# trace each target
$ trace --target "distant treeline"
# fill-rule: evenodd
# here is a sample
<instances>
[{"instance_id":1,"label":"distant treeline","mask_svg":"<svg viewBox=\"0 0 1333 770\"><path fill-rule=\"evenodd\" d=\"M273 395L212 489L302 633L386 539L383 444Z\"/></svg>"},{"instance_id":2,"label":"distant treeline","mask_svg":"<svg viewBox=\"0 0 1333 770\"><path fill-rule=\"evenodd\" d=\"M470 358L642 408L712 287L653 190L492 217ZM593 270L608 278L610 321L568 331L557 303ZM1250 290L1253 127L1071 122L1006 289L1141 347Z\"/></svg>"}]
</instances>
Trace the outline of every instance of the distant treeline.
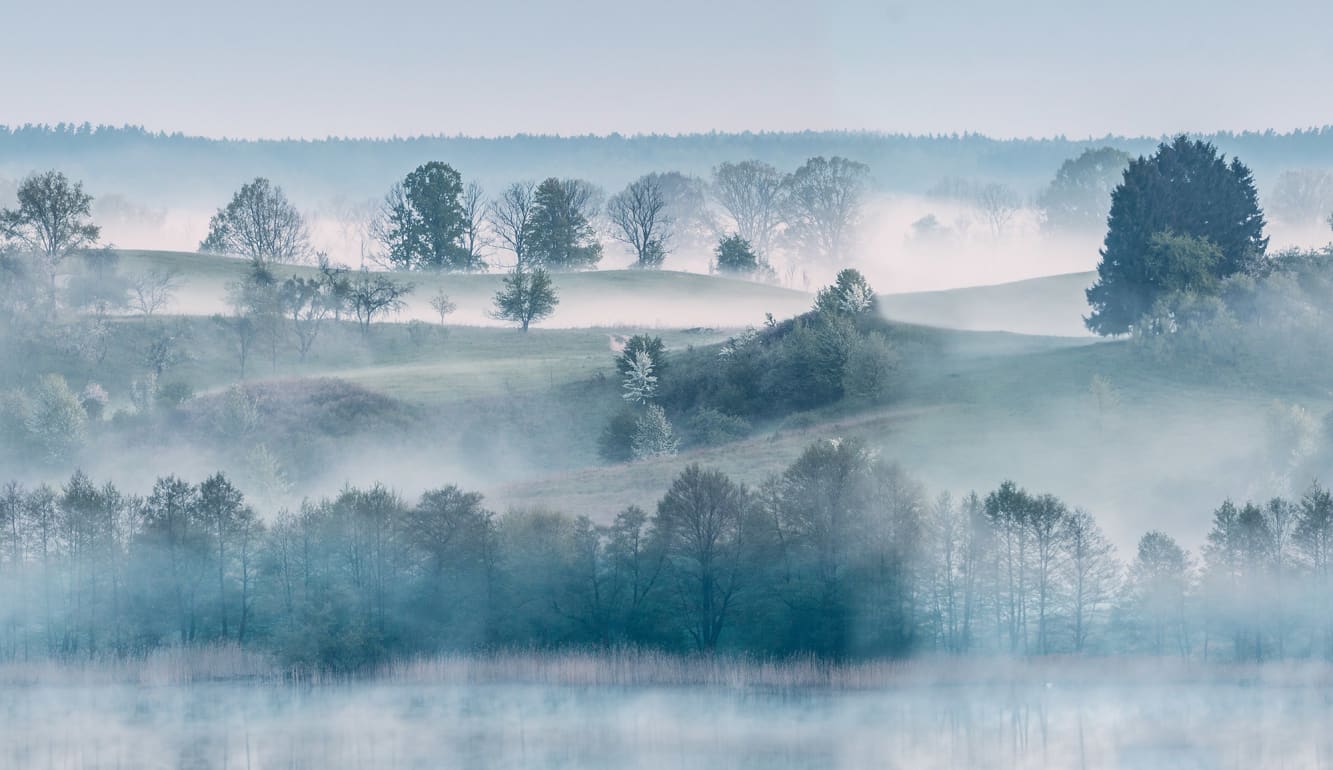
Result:
<instances>
[{"instance_id":1,"label":"distant treeline","mask_svg":"<svg viewBox=\"0 0 1333 770\"><path fill-rule=\"evenodd\" d=\"M0 127L0 175L16 178L53 166L86 181L95 194L120 193L156 205L216 206L216 200L256 175L271 178L305 200L347 196L354 199L377 197L402 174L422 163L441 158L491 190L520 178L581 177L608 189L617 189L645 172L671 170L704 177L717 163L752 158L790 169L812 156L842 156L873 168L875 189L921 194L948 177L1001 181L1026 194L1035 194L1060 164L1087 149L1110 145L1135 155L1149 153L1162 138L1104 137L1080 141L1066 138L998 140L977 134L918 136L864 132L729 133L631 136L516 136L493 138L433 136L382 139L262 140L213 139L148 131L142 128L63 124ZM1287 132L1216 133L1202 136L1230 155L1242 155L1264 183L1286 168L1333 166L1333 127Z\"/></svg>"},{"instance_id":2,"label":"distant treeline","mask_svg":"<svg viewBox=\"0 0 1333 770\"><path fill-rule=\"evenodd\" d=\"M290 664L351 671L387 659L446 651L631 646L664 650L812 656L836 660L899 657L928 652L1034 655L1135 653L1231 660L1333 656L1333 495L1316 485L1300 499L1218 507L1200 562L1161 531L1145 534L1127 563L1120 562L1091 515L1008 482L984 496L928 498L921 485L856 442L831 440L815 443L785 471L753 489L698 465L683 469L651 513L630 506L605 525L540 509L490 513L479 496L449 485L409 502L385 487L353 488L263 520L221 473L195 485L177 477L160 478L146 498L133 497L76 473L62 488L8 486L0 492L0 658L77 658L140 654L160 647L228 642L273 652Z\"/></svg>"}]
</instances>

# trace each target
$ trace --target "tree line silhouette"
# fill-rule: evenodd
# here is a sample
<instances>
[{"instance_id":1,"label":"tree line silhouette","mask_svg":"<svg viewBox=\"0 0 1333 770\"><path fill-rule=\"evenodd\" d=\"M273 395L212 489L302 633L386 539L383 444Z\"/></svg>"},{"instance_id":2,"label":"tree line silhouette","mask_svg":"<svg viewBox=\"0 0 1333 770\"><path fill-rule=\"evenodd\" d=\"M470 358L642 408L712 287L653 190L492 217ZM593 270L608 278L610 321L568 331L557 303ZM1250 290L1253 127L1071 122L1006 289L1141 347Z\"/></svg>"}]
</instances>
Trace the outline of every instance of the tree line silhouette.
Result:
<instances>
[{"instance_id":1,"label":"tree line silhouette","mask_svg":"<svg viewBox=\"0 0 1333 770\"><path fill-rule=\"evenodd\" d=\"M811 445L787 470L752 488L696 464L682 470L651 513L630 505L605 524L546 510L488 511L480 495L449 486L425 492L414 503L384 487L352 488L265 519L221 472L197 484L172 476L160 478L146 497L133 496L77 473L62 487L8 485L0 491L0 659L89 658L140 654L164 646L232 643L267 651L294 665L349 671L402 656L483 649L635 646L670 651L852 659L934 654L1150 654L1233 660L1333 656L1333 495L1315 484L1301 499L1219 505L1199 561L1163 532L1148 532L1123 562L1090 514L1008 481L986 495L928 497L921 484L856 441L827 440Z\"/></svg>"}]
</instances>

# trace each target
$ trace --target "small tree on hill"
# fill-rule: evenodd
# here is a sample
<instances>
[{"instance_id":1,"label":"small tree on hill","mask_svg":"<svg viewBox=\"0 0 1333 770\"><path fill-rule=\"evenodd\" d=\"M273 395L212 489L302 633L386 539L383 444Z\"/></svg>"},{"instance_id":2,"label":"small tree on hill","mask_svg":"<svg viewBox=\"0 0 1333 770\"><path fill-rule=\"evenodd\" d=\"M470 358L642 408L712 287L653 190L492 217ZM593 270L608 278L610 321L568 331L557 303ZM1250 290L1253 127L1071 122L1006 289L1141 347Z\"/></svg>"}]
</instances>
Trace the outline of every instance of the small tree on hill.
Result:
<instances>
[{"instance_id":1,"label":"small tree on hill","mask_svg":"<svg viewBox=\"0 0 1333 770\"><path fill-rule=\"evenodd\" d=\"M451 300L442 288L430 299L430 305L438 314L440 318L440 324L443 326L446 322L446 317L457 309L456 303Z\"/></svg>"},{"instance_id":2,"label":"small tree on hill","mask_svg":"<svg viewBox=\"0 0 1333 770\"><path fill-rule=\"evenodd\" d=\"M759 267L759 259L749 241L737 234L733 234L720 240L714 252L717 270L724 273L747 274L755 272Z\"/></svg>"},{"instance_id":3,"label":"small tree on hill","mask_svg":"<svg viewBox=\"0 0 1333 770\"><path fill-rule=\"evenodd\" d=\"M401 311L406 305L404 298L414 289L413 285L408 283L399 283L384 275L371 274L367 269L363 268L350 283L348 298L348 303L364 336L368 335L371 324L376 317Z\"/></svg>"},{"instance_id":4,"label":"small tree on hill","mask_svg":"<svg viewBox=\"0 0 1333 770\"><path fill-rule=\"evenodd\" d=\"M839 272L833 284L820 290L816 295L815 310L825 315L856 315L871 310L875 304L875 294L865 278L858 270L848 268Z\"/></svg>"},{"instance_id":5,"label":"small tree on hill","mask_svg":"<svg viewBox=\"0 0 1333 770\"><path fill-rule=\"evenodd\" d=\"M665 352L666 348L661 338L643 334L633 336L627 340L620 354L616 359L617 372L623 377L628 374L632 367L635 356L642 353L648 357L656 374L660 376L666 366Z\"/></svg>"},{"instance_id":6,"label":"small tree on hill","mask_svg":"<svg viewBox=\"0 0 1333 770\"><path fill-rule=\"evenodd\" d=\"M304 218L284 194L283 190L264 178L260 177L240 188L226 207L218 210L210 221L208 234L199 247L199 251L244 256L259 262L300 262L309 254L309 234Z\"/></svg>"},{"instance_id":7,"label":"small tree on hill","mask_svg":"<svg viewBox=\"0 0 1333 770\"><path fill-rule=\"evenodd\" d=\"M558 297L549 274L540 268L529 271L516 268L504 278L501 290L495 294L492 316L498 319L518 323L525 333L532 322L541 320L551 315L559 301Z\"/></svg>"},{"instance_id":8,"label":"small tree on hill","mask_svg":"<svg viewBox=\"0 0 1333 770\"><path fill-rule=\"evenodd\" d=\"M1179 289L1178 280L1183 273L1194 277L1197 265L1162 264L1160 234L1169 233L1209 242L1217 251L1216 260L1206 268L1208 275L1218 280L1240 273L1255 273L1263 264L1268 241L1263 232L1265 223L1250 170L1236 158L1228 163L1211 144L1180 136L1170 144L1162 144L1152 156L1131 161L1121 184L1113 192L1108 228L1098 267L1098 281L1086 293L1093 312L1085 321L1089 329L1101 335L1122 334L1131 330L1161 297ZM1168 262L1177 257L1195 260L1202 255L1198 248L1172 249Z\"/></svg>"},{"instance_id":9,"label":"small tree on hill","mask_svg":"<svg viewBox=\"0 0 1333 770\"><path fill-rule=\"evenodd\" d=\"M17 208L0 210L0 241L15 240L39 256L47 273L51 292L55 292L55 273L61 261L72 252L94 244L100 235L100 229L89 221L92 197L84 192L80 182L71 182L62 172L51 171L27 177L17 188Z\"/></svg>"},{"instance_id":10,"label":"small tree on hill","mask_svg":"<svg viewBox=\"0 0 1333 770\"><path fill-rule=\"evenodd\" d=\"M674 455L678 452L679 443L664 410L658 404L649 404L643 415L637 420L632 445L632 451L635 458L640 459Z\"/></svg>"},{"instance_id":11,"label":"small tree on hill","mask_svg":"<svg viewBox=\"0 0 1333 770\"><path fill-rule=\"evenodd\" d=\"M654 373L652 358L645 352L639 351L634 353L631 359L629 370L625 373L622 385L624 392L621 396L627 401L634 404L648 404L656 398L658 379Z\"/></svg>"}]
</instances>

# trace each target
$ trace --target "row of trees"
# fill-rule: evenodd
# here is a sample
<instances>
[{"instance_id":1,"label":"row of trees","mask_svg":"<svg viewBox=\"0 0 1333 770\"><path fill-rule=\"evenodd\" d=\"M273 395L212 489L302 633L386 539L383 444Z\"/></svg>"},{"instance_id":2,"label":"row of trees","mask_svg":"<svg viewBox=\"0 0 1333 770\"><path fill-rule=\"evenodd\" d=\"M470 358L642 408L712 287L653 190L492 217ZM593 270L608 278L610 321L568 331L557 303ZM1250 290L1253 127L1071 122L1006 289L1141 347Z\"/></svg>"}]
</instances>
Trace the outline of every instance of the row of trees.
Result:
<instances>
[{"instance_id":1,"label":"row of trees","mask_svg":"<svg viewBox=\"0 0 1333 770\"><path fill-rule=\"evenodd\" d=\"M668 650L737 651L769 655L808 654L835 659L906 655L928 651L1033 655L1130 652L1232 659L1333 656L1333 495L1316 485L1300 499L1218 507L1201 564L1161 531L1146 533L1125 565L1089 514L1007 482L986 496L928 498L922 486L854 441L820 441L781 473L753 489L698 465L683 470L650 513L631 505L605 524L545 511L489 512L480 496L451 486L433 490L411 503L386 488L352 489L263 520L221 473L194 484L176 477L160 478L147 497L135 497L76 473L63 488L6 486L0 494L0 653L5 659L137 653L157 646L227 641L273 650L294 663L352 669L391 656L497 646L646 645Z\"/></svg>"},{"instance_id":2,"label":"row of trees","mask_svg":"<svg viewBox=\"0 0 1333 770\"><path fill-rule=\"evenodd\" d=\"M603 256L602 233L623 245L636 259L636 267L657 268L674 248L703 249L711 242L725 248L729 238L739 238L757 257L754 268L731 259L718 261L719 270L752 271L781 244L795 252L832 263L847 258L870 172L867 166L841 157L813 157L790 174L758 161L719 164L713 171L711 182L673 172L644 174L607 200L597 186L580 179L549 178L541 182L514 182L489 201L478 183L465 181L451 165L433 160L418 167L390 189L368 229L378 248L372 256L396 270L484 271L496 248L509 252L517 269L577 270L595 267ZM200 250L241 255L263 261L298 262L312 253L306 221L280 188L260 177L242 187L213 218Z\"/></svg>"}]
</instances>

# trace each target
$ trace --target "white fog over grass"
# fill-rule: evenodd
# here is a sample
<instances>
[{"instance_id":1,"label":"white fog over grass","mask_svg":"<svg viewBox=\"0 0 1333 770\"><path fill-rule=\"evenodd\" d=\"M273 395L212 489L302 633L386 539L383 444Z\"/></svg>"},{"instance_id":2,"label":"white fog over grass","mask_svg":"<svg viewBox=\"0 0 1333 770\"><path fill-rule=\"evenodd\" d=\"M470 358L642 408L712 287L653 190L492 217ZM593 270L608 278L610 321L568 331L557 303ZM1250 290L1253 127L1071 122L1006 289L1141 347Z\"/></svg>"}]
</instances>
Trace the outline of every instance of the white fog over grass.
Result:
<instances>
[{"instance_id":1,"label":"white fog over grass","mask_svg":"<svg viewBox=\"0 0 1333 770\"><path fill-rule=\"evenodd\" d=\"M1087 663L973 662L960 666L939 661L850 669L830 683L817 671L762 671L747 663L722 664L707 684L692 683L691 665L668 664L660 671L627 659L595 685L598 661L565 655L538 662L518 658L474 663L461 659L391 673L377 682L302 684L254 682L139 683L79 680L44 686L40 675L7 685L0 694L6 729L0 735L0 763L13 767L148 768L167 770L242 768L354 769L452 767L547 770L596 768L810 770L876 767L952 770L1065 768L1159 770L1186 768L1329 768L1333 741L1321 727L1333 717L1333 705L1323 693L1330 673L1321 666L1213 669L1161 661L1129 662L1113 670ZM622 684L639 674L646 683Z\"/></svg>"}]
</instances>

